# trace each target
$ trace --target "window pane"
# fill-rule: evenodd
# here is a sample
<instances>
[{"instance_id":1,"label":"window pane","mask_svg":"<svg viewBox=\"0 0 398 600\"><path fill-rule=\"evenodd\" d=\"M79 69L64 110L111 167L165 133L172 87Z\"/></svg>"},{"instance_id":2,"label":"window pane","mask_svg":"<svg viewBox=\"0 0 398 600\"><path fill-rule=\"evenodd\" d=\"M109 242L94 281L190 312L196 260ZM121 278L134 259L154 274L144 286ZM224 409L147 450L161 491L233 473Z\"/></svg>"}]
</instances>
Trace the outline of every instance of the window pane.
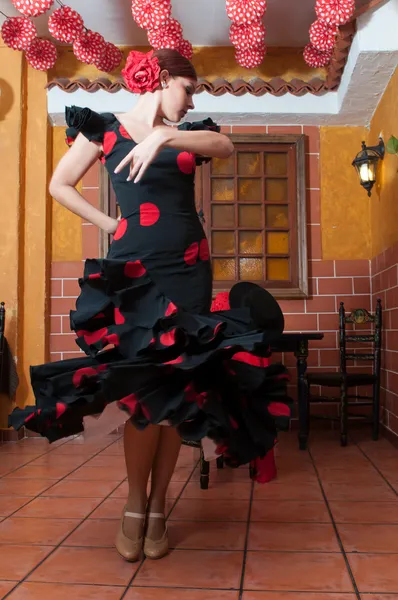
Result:
<instances>
[{"instance_id":1,"label":"window pane","mask_svg":"<svg viewBox=\"0 0 398 600\"><path fill-rule=\"evenodd\" d=\"M288 232L267 232L267 254L289 254L289 236Z\"/></svg>"},{"instance_id":2,"label":"window pane","mask_svg":"<svg viewBox=\"0 0 398 600\"><path fill-rule=\"evenodd\" d=\"M240 178L238 184L238 198L239 202L251 202L260 203L262 200L262 179L248 179Z\"/></svg>"},{"instance_id":3,"label":"window pane","mask_svg":"<svg viewBox=\"0 0 398 600\"><path fill-rule=\"evenodd\" d=\"M213 158L211 162L211 169L213 175L234 175L234 153L229 158L225 159L217 158Z\"/></svg>"},{"instance_id":4,"label":"window pane","mask_svg":"<svg viewBox=\"0 0 398 600\"><path fill-rule=\"evenodd\" d=\"M240 227L258 227L262 225L262 207L254 205L246 205L244 206L240 205L238 209L238 219Z\"/></svg>"},{"instance_id":5,"label":"window pane","mask_svg":"<svg viewBox=\"0 0 398 600\"><path fill-rule=\"evenodd\" d=\"M289 223L288 218L288 206L278 205L267 205L265 209L266 213L266 217L265 221L266 227L284 228L288 227Z\"/></svg>"},{"instance_id":6,"label":"window pane","mask_svg":"<svg viewBox=\"0 0 398 600\"><path fill-rule=\"evenodd\" d=\"M235 227L235 207L232 205L212 205L212 226L216 228L219 227Z\"/></svg>"},{"instance_id":7,"label":"window pane","mask_svg":"<svg viewBox=\"0 0 398 600\"><path fill-rule=\"evenodd\" d=\"M213 270L213 274L214 280L220 281L225 280L236 280L235 263L235 259L228 259L214 258L212 261Z\"/></svg>"},{"instance_id":8,"label":"window pane","mask_svg":"<svg viewBox=\"0 0 398 600\"><path fill-rule=\"evenodd\" d=\"M266 263L267 265L267 280L289 280L289 259L285 258L268 258Z\"/></svg>"},{"instance_id":9,"label":"window pane","mask_svg":"<svg viewBox=\"0 0 398 600\"><path fill-rule=\"evenodd\" d=\"M212 254L235 254L235 235L233 231L229 232L227 231L212 231Z\"/></svg>"},{"instance_id":10,"label":"window pane","mask_svg":"<svg viewBox=\"0 0 398 600\"><path fill-rule=\"evenodd\" d=\"M277 176L286 176L288 167L288 155L285 153L266 153L265 156L265 172L268 177Z\"/></svg>"},{"instance_id":11,"label":"window pane","mask_svg":"<svg viewBox=\"0 0 398 600\"><path fill-rule=\"evenodd\" d=\"M240 258L239 261L239 276L241 280L253 280L258 281L263 280L263 259L257 258Z\"/></svg>"},{"instance_id":12,"label":"window pane","mask_svg":"<svg viewBox=\"0 0 398 600\"><path fill-rule=\"evenodd\" d=\"M261 176L261 154L252 152L248 153L238 152L238 174L241 176Z\"/></svg>"},{"instance_id":13,"label":"window pane","mask_svg":"<svg viewBox=\"0 0 398 600\"><path fill-rule=\"evenodd\" d=\"M234 201L234 179L212 179L212 200L216 202L229 202Z\"/></svg>"},{"instance_id":14,"label":"window pane","mask_svg":"<svg viewBox=\"0 0 398 600\"><path fill-rule=\"evenodd\" d=\"M287 180L283 179L266 179L265 196L266 202L288 202L288 191Z\"/></svg>"},{"instance_id":15,"label":"window pane","mask_svg":"<svg viewBox=\"0 0 398 600\"><path fill-rule=\"evenodd\" d=\"M263 235L261 231L251 232L253 231L239 231L239 253L244 254L262 254L263 250Z\"/></svg>"}]
</instances>

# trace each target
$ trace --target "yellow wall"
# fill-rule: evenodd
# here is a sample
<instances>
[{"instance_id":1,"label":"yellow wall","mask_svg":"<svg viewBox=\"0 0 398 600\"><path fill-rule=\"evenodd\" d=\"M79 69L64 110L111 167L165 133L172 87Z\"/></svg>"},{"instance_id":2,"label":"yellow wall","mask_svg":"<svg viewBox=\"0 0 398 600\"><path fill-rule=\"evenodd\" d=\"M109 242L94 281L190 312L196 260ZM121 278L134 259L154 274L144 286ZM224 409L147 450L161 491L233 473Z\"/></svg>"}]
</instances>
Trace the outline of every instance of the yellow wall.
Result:
<instances>
[{"instance_id":1,"label":"yellow wall","mask_svg":"<svg viewBox=\"0 0 398 600\"><path fill-rule=\"evenodd\" d=\"M379 182L372 191L371 202L372 252L372 256L375 256L398 241L398 157L387 153L384 159L380 164L379 175ZM380 132L386 144L391 135L398 137L398 68L392 77L386 90L371 121L368 144L373 145L378 143Z\"/></svg>"},{"instance_id":2,"label":"yellow wall","mask_svg":"<svg viewBox=\"0 0 398 600\"><path fill-rule=\"evenodd\" d=\"M368 131L363 127L321 127L320 136L321 215L322 235L322 250L324 259L371 259L371 240L370 213L371 201L359 183L358 175L351 164L356 155L361 150L361 141L367 139Z\"/></svg>"}]
</instances>

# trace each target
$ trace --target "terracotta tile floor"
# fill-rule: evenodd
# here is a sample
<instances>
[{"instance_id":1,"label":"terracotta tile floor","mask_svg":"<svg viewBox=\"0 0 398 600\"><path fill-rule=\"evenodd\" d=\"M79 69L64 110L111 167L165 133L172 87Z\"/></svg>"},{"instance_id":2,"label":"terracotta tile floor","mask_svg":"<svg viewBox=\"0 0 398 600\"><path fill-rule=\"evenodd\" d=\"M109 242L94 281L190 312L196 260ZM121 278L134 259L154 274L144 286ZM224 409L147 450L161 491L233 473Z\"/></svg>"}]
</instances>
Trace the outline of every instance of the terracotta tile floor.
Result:
<instances>
[{"instance_id":1,"label":"terracotta tile floor","mask_svg":"<svg viewBox=\"0 0 398 600\"><path fill-rule=\"evenodd\" d=\"M155 562L146 560L132 565L122 561L112 546L127 489L121 436L111 436L100 443L84 442L78 437L51 446L37 438L0 446L0 597L15 600L66 600L71 594L75 599L116 600L322 600L398 600L398 451L385 438L376 443L369 441L368 432L360 433L344 450L333 433L317 432L312 437L308 453L297 450L296 434L283 435L277 450L278 479L263 486L249 482L247 469L217 471L212 464L209 491L200 491L197 457L192 449L183 447L170 487L168 503L171 552L165 559Z\"/></svg>"}]
</instances>

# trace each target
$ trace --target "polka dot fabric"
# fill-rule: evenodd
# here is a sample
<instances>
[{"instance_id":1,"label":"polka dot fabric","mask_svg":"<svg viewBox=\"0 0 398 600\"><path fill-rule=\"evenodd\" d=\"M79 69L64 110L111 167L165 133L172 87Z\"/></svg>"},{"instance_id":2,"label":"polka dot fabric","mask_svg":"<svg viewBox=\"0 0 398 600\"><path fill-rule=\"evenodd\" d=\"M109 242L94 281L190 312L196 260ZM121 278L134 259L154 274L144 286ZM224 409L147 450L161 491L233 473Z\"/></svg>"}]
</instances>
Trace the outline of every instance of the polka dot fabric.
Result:
<instances>
[{"instance_id":1,"label":"polka dot fabric","mask_svg":"<svg viewBox=\"0 0 398 600\"><path fill-rule=\"evenodd\" d=\"M54 0L12 0L13 4L17 10L26 16L31 17L36 17L46 12L50 9L54 2Z\"/></svg>"},{"instance_id":2,"label":"polka dot fabric","mask_svg":"<svg viewBox=\"0 0 398 600\"><path fill-rule=\"evenodd\" d=\"M182 42L182 28L180 24L177 20L171 18L162 26L148 31L148 40L151 46L155 49L168 48L173 49L177 49Z\"/></svg>"},{"instance_id":3,"label":"polka dot fabric","mask_svg":"<svg viewBox=\"0 0 398 600\"><path fill-rule=\"evenodd\" d=\"M84 23L82 18L79 13L68 6L64 5L53 12L48 21L48 28L51 35L57 40L66 43L72 43L77 37L83 33Z\"/></svg>"},{"instance_id":4,"label":"polka dot fabric","mask_svg":"<svg viewBox=\"0 0 398 600\"><path fill-rule=\"evenodd\" d=\"M303 54L305 62L312 68L319 68L327 66L330 62L331 58L331 52L322 52L316 48L310 43L305 46Z\"/></svg>"},{"instance_id":5,"label":"polka dot fabric","mask_svg":"<svg viewBox=\"0 0 398 600\"><path fill-rule=\"evenodd\" d=\"M230 31L230 40L233 45L236 48L241 51L246 50L255 50L260 47L264 48L265 28L262 22L260 20L248 24L238 25L234 23L231 24Z\"/></svg>"},{"instance_id":6,"label":"polka dot fabric","mask_svg":"<svg viewBox=\"0 0 398 600\"><path fill-rule=\"evenodd\" d=\"M314 47L318 50L322 52L328 52L332 51L335 44L336 35L338 30L337 25L331 25L326 23L322 21L317 20L311 25L309 33L310 37L310 41Z\"/></svg>"},{"instance_id":7,"label":"polka dot fabric","mask_svg":"<svg viewBox=\"0 0 398 600\"><path fill-rule=\"evenodd\" d=\"M106 43L102 35L96 32L90 30L86 30L73 41L73 52L80 61L87 64L93 64L101 60L103 54L106 49Z\"/></svg>"},{"instance_id":8,"label":"polka dot fabric","mask_svg":"<svg viewBox=\"0 0 398 600\"><path fill-rule=\"evenodd\" d=\"M26 50L37 35L37 32L35 26L31 20L25 17L10 17L3 22L1 30L2 39L7 46L15 50Z\"/></svg>"},{"instance_id":9,"label":"polka dot fabric","mask_svg":"<svg viewBox=\"0 0 398 600\"><path fill-rule=\"evenodd\" d=\"M169 19L171 15L171 7L170 0L133 0L131 6L132 15L138 26L145 29L155 29L164 25Z\"/></svg>"},{"instance_id":10,"label":"polka dot fabric","mask_svg":"<svg viewBox=\"0 0 398 600\"><path fill-rule=\"evenodd\" d=\"M26 51L26 58L29 64L36 70L45 71L51 68L55 65L57 58L57 48L51 41L39 38L35 38Z\"/></svg>"},{"instance_id":11,"label":"polka dot fabric","mask_svg":"<svg viewBox=\"0 0 398 600\"><path fill-rule=\"evenodd\" d=\"M226 10L229 19L238 25L250 24L251 23L257 21L263 17L266 10L266 0L226 0Z\"/></svg>"},{"instance_id":12,"label":"polka dot fabric","mask_svg":"<svg viewBox=\"0 0 398 600\"><path fill-rule=\"evenodd\" d=\"M315 9L318 19L328 24L335 25L342 25L346 23L354 16L355 10L355 0L317 0L315 7Z\"/></svg>"},{"instance_id":13,"label":"polka dot fabric","mask_svg":"<svg viewBox=\"0 0 398 600\"><path fill-rule=\"evenodd\" d=\"M82 431L84 416L101 414L107 405L114 402L139 429L168 420L184 439L197 440L207 437L213 440L229 466L245 464L265 455L274 445L279 428L288 428L291 404L286 394L286 371L283 365L268 365L266 358L269 346L268 332L260 330L252 320L250 308L211 311L212 279L209 248L195 208L194 169L206 158L168 148L161 151L138 184L126 181L128 170L115 175L114 168L135 145L134 132L129 133L113 114L100 115L86 108L69 107L66 112L67 135L72 138L81 133L90 141L102 145L105 167L108 171L122 215L106 259L87 259L83 276L79 281L81 291L70 317L71 328L76 334L76 343L87 356L33 367L31 373L36 406L13 410L9 423L16 428L26 426L53 441ZM218 131L218 126L209 119L199 122L182 124L180 131Z\"/></svg>"}]
</instances>

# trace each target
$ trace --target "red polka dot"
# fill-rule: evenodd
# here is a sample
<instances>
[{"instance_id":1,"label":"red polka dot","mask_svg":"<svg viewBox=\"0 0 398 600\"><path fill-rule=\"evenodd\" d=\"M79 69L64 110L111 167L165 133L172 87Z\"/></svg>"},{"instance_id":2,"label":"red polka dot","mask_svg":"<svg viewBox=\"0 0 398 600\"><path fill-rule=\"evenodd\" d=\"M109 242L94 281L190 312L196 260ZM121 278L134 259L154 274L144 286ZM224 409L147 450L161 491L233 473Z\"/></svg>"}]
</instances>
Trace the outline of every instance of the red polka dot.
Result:
<instances>
[{"instance_id":1,"label":"red polka dot","mask_svg":"<svg viewBox=\"0 0 398 600\"><path fill-rule=\"evenodd\" d=\"M127 230L127 226L128 224L126 219L122 218L119 223L113 238L116 241L122 238L125 234Z\"/></svg>"},{"instance_id":2,"label":"red polka dot","mask_svg":"<svg viewBox=\"0 0 398 600\"><path fill-rule=\"evenodd\" d=\"M125 322L125 318L120 311L120 309L119 308L115 308L114 311L114 319L116 324L119 325L124 324Z\"/></svg>"},{"instance_id":3,"label":"red polka dot","mask_svg":"<svg viewBox=\"0 0 398 600\"><path fill-rule=\"evenodd\" d=\"M102 364L104 365L99 365L96 369L97 372L99 373L107 370L108 366L107 364Z\"/></svg>"},{"instance_id":4,"label":"red polka dot","mask_svg":"<svg viewBox=\"0 0 398 600\"><path fill-rule=\"evenodd\" d=\"M185 252L184 257L186 264L191 266L195 264L197 262L199 251L199 245L197 242L193 242L188 248Z\"/></svg>"},{"instance_id":5,"label":"red polka dot","mask_svg":"<svg viewBox=\"0 0 398 600\"><path fill-rule=\"evenodd\" d=\"M177 357L177 358L167 362L163 363L164 364L166 365L181 364L183 361L184 360L182 356Z\"/></svg>"},{"instance_id":6,"label":"red polka dot","mask_svg":"<svg viewBox=\"0 0 398 600\"><path fill-rule=\"evenodd\" d=\"M124 271L125 276L129 277L130 278L138 278L142 276L146 273L146 268L142 265L141 261L137 260L138 261L131 261L127 262L125 266Z\"/></svg>"},{"instance_id":7,"label":"red polka dot","mask_svg":"<svg viewBox=\"0 0 398 600\"><path fill-rule=\"evenodd\" d=\"M138 399L136 395L135 394L131 394L119 400L119 404L120 404L127 408L127 409L130 414L134 414L138 404Z\"/></svg>"},{"instance_id":8,"label":"red polka dot","mask_svg":"<svg viewBox=\"0 0 398 600\"><path fill-rule=\"evenodd\" d=\"M165 346L170 346L174 344L176 339L176 330L174 329L170 331L165 333L160 336L160 342Z\"/></svg>"},{"instance_id":9,"label":"red polka dot","mask_svg":"<svg viewBox=\"0 0 398 600\"><path fill-rule=\"evenodd\" d=\"M104 340L103 340L105 344L112 344L116 346L120 344L120 340L119 336L115 333L114 333L104 337Z\"/></svg>"},{"instance_id":10,"label":"red polka dot","mask_svg":"<svg viewBox=\"0 0 398 600\"><path fill-rule=\"evenodd\" d=\"M205 238L203 239L202 239L200 243L199 254L201 261L205 261L209 260L210 257L210 253L207 239Z\"/></svg>"},{"instance_id":11,"label":"red polka dot","mask_svg":"<svg viewBox=\"0 0 398 600\"><path fill-rule=\"evenodd\" d=\"M84 339L88 345L94 344L100 341L107 334L108 330L107 328L102 328L93 332L85 332L84 337Z\"/></svg>"},{"instance_id":12,"label":"red polka dot","mask_svg":"<svg viewBox=\"0 0 398 600\"><path fill-rule=\"evenodd\" d=\"M181 172L185 174L190 174L194 172L196 167L195 160L195 154L184 151L179 153L177 157L177 164Z\"/></svg>"},{"instance_id":13,"label":"red polka dot","mask_svg":"<svg viewBox=\"0 0 398 600\"><path fill-rule=\"evenodd\" d=\"M151 226L155 224L159 220L160 214L159 208L155 204L151 203L143 203L140 207L140 226Z\"/></svg>"},{"instance_id":14,"label":"red polka dot","mask_svg":"<svg viewBox=\"0 0 398 600\"><path fill-rule=\"evenodd\" d=\"M130 140L132 140L131 136L130 135L127 131L123 125L121 125L119 129L120 134L124 137Z\"/></svg>"},{"instance_id":15,"label":"red polka dot","mask_svg":"<svg viewBox=\"0 0 398 600\"><path fill-rule=\"evenodd\" d=\"M232 361L233 360L244 363L249 365L263 368L269 366L270 362L270 358L265 358L254 355L248 352L242 352L244 351L235 353L232 357Z\"/></svg>"},{"instance_id":16,"label":"red polka dot","mask_svg":"<svg viewBox=\"0 0 398 600\"><path fill-rule=\"evenodd\" d=\"M27 423L36 416L34 412L31 413L31 414L27 416L24 420L25 423Z\"/></svg>"},{"instance_id":17,"label":"red polka dot","mask_svg":"<svg viewBox=\"0 0 398 600\"><path fill-rule=\"evenodd\" d=\"M101 312L102 313L99 313L93 317L93 319L97 319L104 318L105 316L105 314Z\"/></svg>"},{"instance_id":18,"label":"red polka dot","mask_svg":"<svg viewBox=\"0 0 398 600\"><path fill-rule=\"evenodd\" d=\"M178 310L176 306L173 302L170 302L166 310L165 315L167 317L177 313L177 309Z\"/></svg>"},{"instance_id":19,"label":"red polka dot","mask_svg":"<svg viewBox=\"0 0 398 600\"><path fill-rule=\"evenodd\" d=\"M56 417L57 419L61 417L64 412L66 411L67 407L67 405L63 403L58 403L60 402L56 403Z\"/></svg>"},{"instance_id":20,"label":"red polka dot","mask_svg":"<svg viewBox=\"0 0 398 600\"><path fill-rule=\"evenodd\" d=\"M76 388L80 386L83 378L88 377L97 376L97 370L91 367L86 367L78 370L73 374L72 380L73 384Z\"/></svg>"},{"instance_id":21,"label":"red polka dot","mask_svg":"<svg viewBox=\"0 0 398 600\"><path fill-rule=\"evenodd\" d=\"M98 273L94 273L89 275L88 278L90 280L100 279L101 278L101 274L100 272Z\"/></svg>"},{"instance_id":22,"label":"red polka dot","mask_svg":"<svg viewBox=\"0 0 398 600\"><path fill-rule=\"evenodd\" d=\"M111 131L109 132L105 132L103 142L103 150L105 155L109 154L112 150L117 140L117 136L115 132Z\"/></svg>"},{"instance_id":23,"label":"red polka dot","mask_svg":"<svg viewBox=\"0 0 398 600\"><path fill-rule=\"evenodd\" d=\"M277 417L281 416L286 417L290 417L291 412L289 407L285 404L276 402L273 402L269 404L268 408L268 412L273 416Z\"/></svg>"}]
</instances>

